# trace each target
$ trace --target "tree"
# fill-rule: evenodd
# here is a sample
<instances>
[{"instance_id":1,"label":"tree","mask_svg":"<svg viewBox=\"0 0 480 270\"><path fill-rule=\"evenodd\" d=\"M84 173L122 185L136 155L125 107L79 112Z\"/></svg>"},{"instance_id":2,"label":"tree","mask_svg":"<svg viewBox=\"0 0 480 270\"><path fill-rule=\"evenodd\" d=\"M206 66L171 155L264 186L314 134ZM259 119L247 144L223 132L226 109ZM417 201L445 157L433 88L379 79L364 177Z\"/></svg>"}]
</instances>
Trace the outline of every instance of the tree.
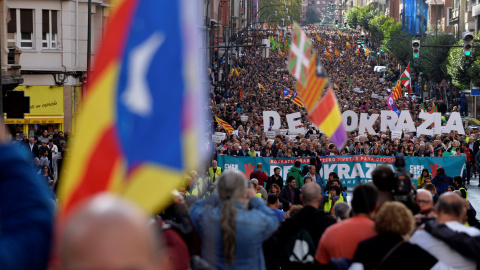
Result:
<instances>
[{"instance_id":1,"label":"tree","mask_svg":"<svg viewBox=\"0 0 480 270\"><path fill-rule=\"evenodd\" d=\"M387 51L393 54L399 61L402 65L406 65L410 62L413 62L413 58L411 45L411 41L413 38L411 35L401 30L402 26L401 23L395 23L386 30L384 35L385 39L383 41L383 48Z\"/></svg>"},{"instance_id":2,"label":"tree","mask_svg":"<svg viewBox=\"0 0 480 270\"><path fill-rule=\"evenodd\" d=\"M456 48L451 48L448 56L447 73L452 77L452 81L455 86L461 89L469 89L471 81L476 85L480 85L480 50L476 48L472 49L472 53L469 57L464 55L463 48L459 47L454 47ZM463 41L459 41L456 45L463 45ZM475 36L475 40L480 38L480 34Z\"/></svg>"},{"instance_id":3,"label":"tree","mask_svg":"<svg viewBox=\"0 0 480 270\"><path fill-rule=\"evenodd\" d=\"M440 83L444 79L450 79L450 76L447 71L447 57L448 59L450 48L421 48L420 56L421 62L419 66L422 71L428 80L436 83ZM438 45L452 45L456 42L452 35L442 34L436 37L432 36L427 36L421 40L421 44Z\"/></svg>"},{"instance_id":4,"label":"tree","mask_svg":"<svg viewBox=\"0 0 480 270\"><path fill-rule=\"evenodd\" d=\"M312 24L318 21L318 16L312 8L309 8L307 11L306 16L307 22L310 24Z\"/></svg>"},{"instance_id":5,"label":"tree","mask_svg":"<svg viewBox=\"0 0 480 270\"><path fill-rule=\"evenodd\" d=\"M282 22L284 22L285 26L293 23L293 21L301 22L301 0L260 0L259 5L259 10L261 10L259 13L261 22L266 21L270 16L269 22L274 21L276 22L275 25L281 25ZM286 9L286 8L288 8L288 14ZM275 11L277 15L275 17Z\"/></svg>"},{"instance_id":6,"label":"tree","mask_svg":"<svg viewBox=\"0 0 480 270\"><path fill-rule=\"evenodd\" d=\"M350 9L345 12L345 16L346 20L348 23L349 28L356 29L357 26L359 22L358 21L358 12L359 8L355 7Z\"/></svg>"}]
</instances>

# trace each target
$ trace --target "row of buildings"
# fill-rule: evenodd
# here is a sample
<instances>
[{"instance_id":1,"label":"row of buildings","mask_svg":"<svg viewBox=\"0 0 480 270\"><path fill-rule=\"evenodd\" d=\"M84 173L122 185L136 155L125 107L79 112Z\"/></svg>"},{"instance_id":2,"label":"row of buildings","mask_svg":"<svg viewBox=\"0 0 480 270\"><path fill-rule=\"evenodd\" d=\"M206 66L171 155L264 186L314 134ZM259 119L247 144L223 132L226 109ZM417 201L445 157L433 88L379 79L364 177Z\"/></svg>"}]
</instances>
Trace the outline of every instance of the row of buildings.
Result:
<instances>
[{"instance_id":1,"label":"row of buildings","mask_svg":"<svg viewBox=\"0 0 480 270\"><path fill-rule=\"evenodd\" d=\"M371 5L390 17L395 18L397 22L401 22L404 26L405 30L415 35L434 34L440 32L445 32L454 34L460 36L464 31L478 32L480 27L480 0L302 0L302 19L305 20L308 9L313 9L317 14L321 18L332 14L342 22L344 12L349 9Z\"/></svg>"}]
</instances>

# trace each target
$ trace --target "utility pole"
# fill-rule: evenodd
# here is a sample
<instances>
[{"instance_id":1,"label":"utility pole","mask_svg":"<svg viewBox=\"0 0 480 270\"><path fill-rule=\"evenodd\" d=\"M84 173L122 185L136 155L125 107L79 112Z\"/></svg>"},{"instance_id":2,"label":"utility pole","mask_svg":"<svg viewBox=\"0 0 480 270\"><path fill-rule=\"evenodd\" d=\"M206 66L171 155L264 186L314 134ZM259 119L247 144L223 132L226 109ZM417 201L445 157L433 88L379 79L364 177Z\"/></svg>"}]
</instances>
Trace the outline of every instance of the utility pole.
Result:
<instances>
[{"instance_id":1,"label":"utility pole","mask_svg":"<svg viewBox=\"0 0 480 270\"><path fill-rule=\"evenodd\" d=\"M466 4L466 0L461 0L457 1L459 4L458 10L459 14L458 19L458 28L457 39L460 39L463 32L465 32L465 20Z\"/></svg>"}]
</instances>

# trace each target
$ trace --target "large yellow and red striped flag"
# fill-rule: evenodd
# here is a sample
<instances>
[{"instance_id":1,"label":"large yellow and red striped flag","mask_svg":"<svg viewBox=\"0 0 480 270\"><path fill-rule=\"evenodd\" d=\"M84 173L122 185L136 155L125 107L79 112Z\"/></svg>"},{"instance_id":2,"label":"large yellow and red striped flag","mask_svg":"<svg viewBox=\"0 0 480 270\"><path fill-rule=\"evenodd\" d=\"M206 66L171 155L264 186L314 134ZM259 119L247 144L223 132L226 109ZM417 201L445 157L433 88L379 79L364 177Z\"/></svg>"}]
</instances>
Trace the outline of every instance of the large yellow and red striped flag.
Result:
<instances>
[{"instance_id":1,"label":"large yellow and red striped flag","mask_svg":"<svg viewBox=\"0 0 480 270\"><path fill-rule=\"evenodd\" d=\"M115 2L101 46L96 56L94 72L89 76L80 116L77 122L77 131L65 161L65 170L58 188L59 210L60 217L66 217L72 208L82 201L102 192L111 192L131 200L149 213L156 213L172 202L171 191L180 186L187 168L195 168L199 157L196 139L205 134L196 125L203 122L202 106L203 102L199 69L200 63L196 53L199 46L198 35L185 32L195 28L196 11L190 9L181 1L133 0L120 0ZM138 140L154 134L156 140ZM193 71L185 77L185 70Z\"/></svg>"},{"instance_id":2,"label":"large yellow and red striped flag","mask_svg":"<svg viewBox=\"0 0 480 270\"><path fill-rule=\"evenodd\" d=\"M325 86L328 81L328 79L324 73L322 68L320 64L319 66L321 70L317 73L317 65L316 54L313 54L310 62L307 74L307 83L305 88L299 83L296 84L297 91L301 97L308 112L311 113L315 106L318 102Z\"/></svg>"},{"instance_id":3,"label":"large yellow and red striped flag","mask_svg":"<svg viewBox=\"0 0 480 270\"><path fill-rule=\"evenodd\" d=\"M225 121L221 119L216 116L215 115L215 119L219 125L223 127L224 129L229 135L233 133L234 130L232 126Z\"/></svg>"},{"instance_id":4,"label":"large yellow and red striped flag","mask_svg":"<svg viewBox=\"0 0 480 270\"><path fill-rule=\"evenodd\" d=\"M393 91L392 92L392 93L394 100L398 99L402 97L401 82L402 81L398 80L396 86L395 86Z\"/></svg>"}]
</instances>

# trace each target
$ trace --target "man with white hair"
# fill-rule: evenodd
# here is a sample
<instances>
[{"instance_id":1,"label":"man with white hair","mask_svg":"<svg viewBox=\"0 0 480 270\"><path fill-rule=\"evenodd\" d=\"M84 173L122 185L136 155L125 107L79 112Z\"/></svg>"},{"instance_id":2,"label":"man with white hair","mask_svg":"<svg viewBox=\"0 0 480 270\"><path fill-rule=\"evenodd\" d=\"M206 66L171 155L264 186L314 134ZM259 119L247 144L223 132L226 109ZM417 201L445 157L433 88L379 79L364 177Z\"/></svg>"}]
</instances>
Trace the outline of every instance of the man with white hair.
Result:
<instances>
[{"instance_id":1,"label":"man with white hair","mask_svg":"<svg viewBox=\"0 0 480 270\"><path fill-rule=\"evenodd\" d=\"M438 259L440 261L454 269L476 269L477 264L474 260L466 258L450 247L444 242L434 237L429 233L424 230L417 230L412 236L409 241L414 244L418 245ZM467 234L472 237L476 237L480 236L480 230L463 225L466 212L464 199L452 192L449 192L441 195L436 205L437 221L440 224L444 224L452 230L458 232L462 232Z\"/></svg>"}]
</instances>

